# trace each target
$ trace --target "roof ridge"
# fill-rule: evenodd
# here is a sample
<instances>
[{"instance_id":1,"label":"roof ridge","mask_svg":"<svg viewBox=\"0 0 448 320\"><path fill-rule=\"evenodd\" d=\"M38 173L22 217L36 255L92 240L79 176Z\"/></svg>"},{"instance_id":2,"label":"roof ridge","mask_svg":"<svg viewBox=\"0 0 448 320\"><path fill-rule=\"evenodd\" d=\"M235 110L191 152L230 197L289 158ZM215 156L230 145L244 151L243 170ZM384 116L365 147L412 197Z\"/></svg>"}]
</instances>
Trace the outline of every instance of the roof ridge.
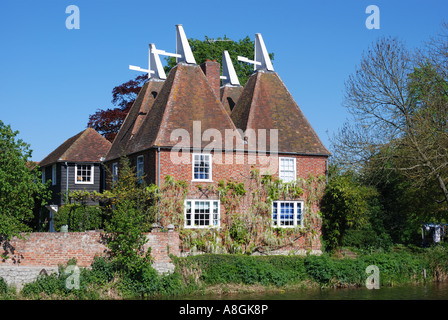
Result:
<instances>
[{"instance_id":1,"label":"roof ridge","mask_svg":"<svg viewBox=\"0 0 448 320\"><path fill-rule=\"evenodd\" d=\"M253 103L254 91L255 86L257 83L258 71L257 73L253 73L246 83L240 95L238 100L235 105L230 115L233 123L237 126L239 126L238 130L239 129L243 130L243 132L247 130L247 126L249 117L249 113L251 112L251 107ZM241 106L243 103L243 106L248 104L250 106L247 108L242 108ZM241 116L245 116L246 112L248 116L241 120ZM249 101L248 103L244 104L248 97ZM252 82L256 82L253 84L253 88L251 90Z\"/></svg>"},{"instance_id":2,"label":"roof ridge","mask_svg":"<svg viewBox=\"0 0 448 320\"><path fill-rule=\"evenodd\" d=\"M79 133L81 133L81 135L77 138L75 139L65 151L59 158L58 160L63 158L67 158L70 154L73 148L81 142L79 141L83 141L83 139L85 139L86 134L92 130L93 130L92 128L88 127Z\"/></svg>"},{"instance_id":3,"label":"roof ridge","mask_svg":"<svg viewBox=\"0 0 448 320\"><path fill-rule=\"evenodd\" d=\"M172 102L173 96L171 93L173 89L174 85L177 81L176 81L179 76L178 68L179 64L178 64L173 68L171 69L170 74L173 70L175 72L173 76L173 80L171 86L168 87L168 96L166 101L167 102L163 104L163 109L162 116L160 120L156 125L157 125L157 130L152 142L151 145L159 146L158 141L160 139L161 127L164 122L165 124L165 122L167 115L167 109L168 105Z\"/></svg>"},{"instance_id":4,"label":"roof ridge","mask_svg":"<svg viewBox=\"0 0 448 320\"><path fill-rule=\"evenodd\" d=\"M246 84L244 91L241 96L231 115L234 122L244 130L251 129L257 130L260 129L278 129L278 152L302 153L320 155L328 155L330 154L311 125L309 121L276 71L268 72L260 70L253 74ZM266 137L270 142L270 137Z\"/></svg>"},{"instance_id":5,"label":"roof ridge","mask_svg":"<svg viewBox=\"0 0 448 320\"><path fill-rule=\"evenodd\" d=\"M201 69L203 77L204 77L206 84L207 84L210 91L211 92L212 92L216 99L216 101L222 111L231 123L233 125L234 129L237 129L234 123L229 114L222 103L220 95L219 97L216 96L216 92L211 85L208 80L208 79L202 70L203 69ZM219 90L220 93L222 91L220 90ZM221 87L219 88L221 89ZM200 69L200 66L199 67Z\"/></svg>"},{"instance_id":6,"label":"roof ridge","mask_svg":"<svg viewBox=\"0 0 448 320\"><path fill-rule=\"evenodd\" d=\"M330 154L329 150L327 149L320 138L317 134L313 127L306 116L297 103L287 87L283 81L280 77L276 72L272 72L275 73L276 73L277 76L280 81L280 82L285 89L287 93L290 97L293 102L294 100L295 105L297 108L298 112L300 112L303 116L304 121L308 124L308 126L312 129L311 132L320 143L325 150Z\"/></svg>"},{"instance_id":7,"label":"roof ridge","mask_svg":"<svg viewBox=\"0 0 448 320\"><path fill-rule=\"evenodd\" d=\"M114 153L118 147L121 147L121 150L117 152L122 153L124 152L123 147L120 145L127 136L127 134L132 127L131 125L128 126L128 121L131 121L131 116L132 116L134 112L134 108L138 102L140 94L145 93L148 85L146 84L149 82L145 82L142 86L124 119L120 126L119 131L118 131L106 156L106 158L110 155L108 154ZM126 130L124 130L127 125L128 127Z\"/></svg>"},{"instance_id":8,"label":"roof ridge","mask_svg":"<svg viewBox=\"0 0 448 320\"><path fill-rule=\"evenodd\" d=\"M250 100L248 116L246 124L246 131L248 126L250 128L253 121L255 111L253 107L255 105L256 108L257 104L255 103L255 99L259 93L260 82L259 80L260 76L263 71L257 71L255 75L256 77L254 87L251 94L251 98Z\"/></svg>"},{"instance_id":9,"label":"roof ridge","mask_svg":"<svg viewBox=\"0 0 448 320\"><path fill-rule=\"evenodd\" d=\"M146 96L147 90L148 85L149 87L149 81L146 81L143 85L133 103L121 125L119 130L120 132L121 128L126 121L129 116L130 119L131 115L131 111L133 108L135 103L138 103L138 96L140 93L140 91L145 90L144 92L144 96ZM121 137L120 136L121 140L126 137L126 132L124 132L124 133ZM144 98L142 99L142 103L140 106L139 111L143 102ZM131 130L131 127L129 127L127 131ZM118 138L118 132L116 136L115 138ZM132 127L133 129L133 126Z\"/></svg>"},{"instance_id":10,"label":"roof ridge","mask_svg":"<svg viewBox=\"0 0 448 320\"><path fill-rule=\"evenodd\" d=\"M39 166L44 167L48 165L62 161L99 161L96 158L98 154L106 154L108 149L110 149L111 143L107 140L93 128L89 127L67 139L62 143L41 161ZM86 141L85 148L79 148L78 146Z\"/></svg>"},{"instance_id":11,"label":"roof ridge","mask_svg":"<svg viewBox=\"0 0 448 320\"><path fill-rule=\"evenodd\" d=\"M147 84L146 90L142 99L142 101L138 110L137 116L134 121L134 123L132 127L131 135L130 139L140 130L142 122L140 118L139 117L144 109L147 103L148 103L148 98L149 100L148 94L151 94L149 88L149 82L152 80L148 80L150 81L145 82L144 86L145 85ZM148 112L151 107L153 106L151 105L148 110ZM139 124L138 122L137 124L137 120L140 120ZM155 101L155 99L154 98L153 105Z\"/></svg>"},{"instance_id":12,"label":"roof ridge","mask_svg":"<svg viewBox=\"0 0 448 320\"><path fill-rule=\"evenodd\" d=\"M50 160L49 159L53 158L50 156L57 156L57 162L61 157L70 147L73 143L72 139L78 138L77 136L81 135L82 133L82 131L81 131L67 139L57 147L49 154L43 159L39 162L41 166L43 164L45 165L55 162ZM62 152L59 156L57 153L58 149L63 148L65 144L70 144L64 147L66 148L60 151ZM49 161L51 162L47 163L45 163Z\"/></svg>"}]
</instances>

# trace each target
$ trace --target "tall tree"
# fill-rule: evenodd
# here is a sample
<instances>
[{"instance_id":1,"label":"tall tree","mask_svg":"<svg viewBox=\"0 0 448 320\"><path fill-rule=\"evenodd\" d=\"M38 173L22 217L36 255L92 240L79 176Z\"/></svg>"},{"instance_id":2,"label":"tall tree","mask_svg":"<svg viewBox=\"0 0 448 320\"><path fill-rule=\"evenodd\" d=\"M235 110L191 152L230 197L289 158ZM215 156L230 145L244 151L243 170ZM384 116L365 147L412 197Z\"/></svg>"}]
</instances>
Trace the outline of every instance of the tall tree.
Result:
<instances>
[{"instance_id":1,"label":"tall tree","mask_svg":"<svg viewBox=\"0 0 448 320\"><path fill-rule=\"evenodd\" d=\"M31 231L29 224L33 217L33 211L37 205L44 205L49 198L49 192L47 186L41 183L40 172L35 165L29 162L32 152L29 145L20 139L17 139L18 131L13 131L9 125L5 125L0 119L0 236L6 237L7 239L22 232Z\"/></svg>"},{"instance_id":2,"label":"tall tree","mask_svg":"<svg viewBox=\"0 0 448 320\"><path fill-rule=\"evenodd\" d=\"M448 201L448 170L447 165L448 147L446 114L448 110L446 69L448 65L447 55L438 55L438 65L433 65L424 54L416 55L407 49L401 41L391 38L381 38L363 55L361 63L355 73L351 75L346 83L345 105L352 118L346 123L333 140L337 160L348 167L363 170L377 171L385 178L384 172L395 170L402 172L415 184L427 184L429 180L438 186L440 199L433 198L437 201ZM438 45L442 53L447 47L440 43L432 42L431 46ZM444 33L448 36L448 30L445 25Z\"/></svg>"},{"instance_id":3,"label":"tall tree","mask_svg":"<svg viewBox=\"0 0 448 320\"><path fill-rule=\"evenodd\" d=\"M94 114L90 115L87 126L93 128L101 134L108 140L112 142L117 134L125 118L143 85L147 80L147 74L142 74L114 88L112 92L112 103L115 107L103 109L98 109ZM244 85L253 72L253 66L245 63L237 62L238 55L247 57L251 59L254 57L254 43L248 36L238 41L234 41L224 36L223 38L211 39L206 36L204 40L192 39L188 39L197 63L200 64L208 60L215 60L222 65L222 54L224 50L228 50L241 84ZM165 72L168 74L171 69L176 65L176 59L172 57L167 57L166 60ZM275 56L270 53L271 59Z\"/></svg>"},{"instance_id":4,"label":"tall tree","mask_svg":"<svg viewBox=\"0 0 448 320\"><path fill-rule=\"evenodd\" d=\"M355 175L351 172L340 173L335 166L330 166L330 179L322 198L322 216L323 220L322 229L322 235L328 251L332 251L339 247L348 229L354 229L361 228L368 223L369 199L378 195L376 189L371 187L364 186L358 182Z\"/></svg>"},{"instance_id":5,"label":"tall tree","mask_svg":"<svg viewBox=\"0 0 448 320\"><path fill-rule=\"evenodd\" d=\"M120 171L118 179L114 182L111 190L106 192L106 196L111 198L109 207L113 209L108 212L108 218L105 222L106 244L110 251L112 259L125 271L139 273L151 259L150 249L145 249L147 238L144 232L147 232L149 222L147 200L149 196L147 189L144 182L139 182L135 168L131 166L130 160L124 157L120 159Z\"/></svg>"},{"instance_id":6,"label":"tall tree","mask_svg":"<svg viewBox=\"0 0 448 320\"><path fill-rule=\"evenodd\" d=\"M211 60L215 60L220 63L222 68L222 59L223 51L227 50L228 51L241 85L244 86L247 81L253 72L253 65L245 63L239 62L237 58L239 55L253 59L254 55L254 43L248 36L238 41L234 41L225 36L223 38L219 37L215 39L212 39L206 36L204 40L193 39L189 39L189 43L191 47L197 63L200 64L204 62L208 59ZM176 64L176 59L173 57L166 58L167 64L164 70L168 73ZM271 60L273 60L274 54L270 53Z\"/></svg>"}]
</instances>

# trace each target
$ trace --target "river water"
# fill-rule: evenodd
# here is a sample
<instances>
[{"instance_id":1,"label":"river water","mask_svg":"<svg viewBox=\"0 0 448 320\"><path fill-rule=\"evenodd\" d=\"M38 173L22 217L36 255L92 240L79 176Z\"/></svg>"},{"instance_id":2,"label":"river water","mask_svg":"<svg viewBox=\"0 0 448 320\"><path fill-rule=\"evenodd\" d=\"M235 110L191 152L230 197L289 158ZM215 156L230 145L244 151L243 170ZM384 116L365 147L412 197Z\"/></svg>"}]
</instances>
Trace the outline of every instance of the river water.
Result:
<instances>
[{"instance_id":1,"label":"river water","mask_svg":"<svg viewBox=\"0 0 448 320\"><path fill-rule=\"evenodd\" d=\"M359 288L335 289L328 288L322 289L301 289L299 290L270 293L245 293L218 295L210 295L192 296L184 297L184 299L213 300L448 300L448 281L445 282L420 284L416 285L410 285L387 287L381 287L378 289L368 289L364 287Z\"/></svg>"}]
</instances>

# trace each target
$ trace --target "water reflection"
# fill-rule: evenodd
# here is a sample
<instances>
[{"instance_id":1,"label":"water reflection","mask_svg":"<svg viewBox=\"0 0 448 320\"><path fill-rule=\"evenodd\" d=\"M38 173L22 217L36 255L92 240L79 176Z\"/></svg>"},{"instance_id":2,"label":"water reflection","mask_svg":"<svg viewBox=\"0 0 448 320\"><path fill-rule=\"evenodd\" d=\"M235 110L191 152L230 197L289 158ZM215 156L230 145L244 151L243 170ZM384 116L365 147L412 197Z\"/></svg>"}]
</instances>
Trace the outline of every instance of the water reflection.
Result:
<instances>
[{"instance_id":1,"label":"water reflection","mask_svg":"<svg viewBox=\"0 0 448 320\"><path fill-rule=\"evenodd\" d=\"M432 283L416 285L412 285L388 287L382 287L379 289L355 288L345 289L304 289L292 291L286 291L282 293L261 293L239 294L213 295L196 296L184 297L184 299L213 300L448 300L448 282L441 282L439 283Z\"/></svg>"}]
</instances>

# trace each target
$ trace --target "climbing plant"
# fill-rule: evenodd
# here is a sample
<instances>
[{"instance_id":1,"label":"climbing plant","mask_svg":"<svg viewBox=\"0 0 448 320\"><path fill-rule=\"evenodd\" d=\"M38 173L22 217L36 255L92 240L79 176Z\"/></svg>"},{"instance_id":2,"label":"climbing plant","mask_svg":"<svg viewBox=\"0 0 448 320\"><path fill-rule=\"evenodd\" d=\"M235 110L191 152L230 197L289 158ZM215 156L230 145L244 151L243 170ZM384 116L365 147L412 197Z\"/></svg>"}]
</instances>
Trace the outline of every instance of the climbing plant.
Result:
<instances>
[{"instance_id":1,"label":"climbing plant","mask_svg":"<svg viewBox=\"0 0 448 320\"><path fill-rule=\"evenodd\" d=\"M216 185L197 185L196 187L202 196L209 198L219 199L223 208L221 212L221 228L193 229L183 228L183 202L187 194L188 185L182 181L182 193L176 187L176 182L171 181L170 185L175 188L163 190L159 196L167 202L163 207L170 208L176 207L176 210L165 210L165 219L176 223L179 228L183 248L189 250L198 250L213 253L252 253L256 251L272 250L294 245L298 239L305 236L308 241L307 246L311 248L314 241L318 241L319 234L314 226L320 225L321 221L318 203L322 196L325 185L325 177L316 177L312 176L292 182L286 183L271 175L261 175L255 168L243 183L231 180L221 181ZM293 228L276 228L272 226L271 207L274 200L305 200L304 217L304 222L302 226ZM174 189L177 197L182 194L181 199L171 196Z\"/></svg>"},{"instance_id":2,"label":"climbing plant","mask_svg":"<svg viewBox=\"0 0 448 320\"><path fill-rule=\"evenodd\" d=\"M156 216L156 220L161 226L165 227L171 224L178 227L183 226L184 222L183 212L184 208L184 201L188 192L188 184L183 180L176 181L173 177L167 175L163 183L160 187L153 186L152 192L154 196L154 215Z\"/></svg>"}]
</instances>

